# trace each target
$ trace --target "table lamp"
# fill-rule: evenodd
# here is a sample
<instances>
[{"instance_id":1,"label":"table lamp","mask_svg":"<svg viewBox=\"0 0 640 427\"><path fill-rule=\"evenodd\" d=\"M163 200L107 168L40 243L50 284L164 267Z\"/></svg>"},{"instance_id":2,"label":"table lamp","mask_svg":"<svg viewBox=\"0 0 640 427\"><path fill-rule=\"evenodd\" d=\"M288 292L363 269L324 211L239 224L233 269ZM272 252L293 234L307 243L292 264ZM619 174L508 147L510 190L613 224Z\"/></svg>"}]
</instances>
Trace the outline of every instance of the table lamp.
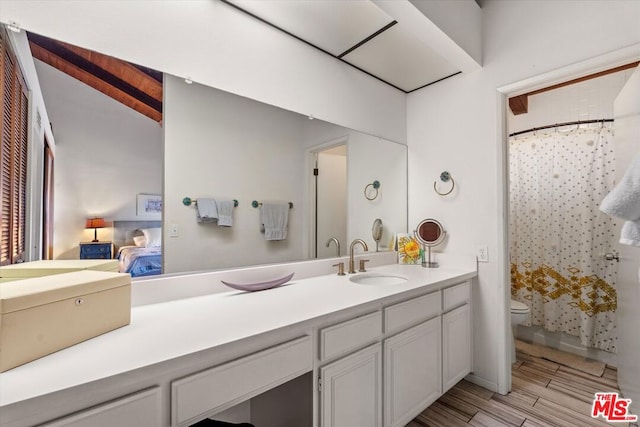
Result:
<instances>
[{"instance_id":1,"label":"table lamp","mask_svg":"<svg viewBox=\"0 0 640 427\"><path fill-rule=\"evenodd\" d=\"M97 229L100 228L104 228L105 226L105 222L104 218L98 217L93 217L95 218L90 218L86 220L86 223L85 228L90 229L88 228L93 228L94 230L94 240L91 241L93 242L98 242L97 235Z\"/></svg>"}]
</instances>

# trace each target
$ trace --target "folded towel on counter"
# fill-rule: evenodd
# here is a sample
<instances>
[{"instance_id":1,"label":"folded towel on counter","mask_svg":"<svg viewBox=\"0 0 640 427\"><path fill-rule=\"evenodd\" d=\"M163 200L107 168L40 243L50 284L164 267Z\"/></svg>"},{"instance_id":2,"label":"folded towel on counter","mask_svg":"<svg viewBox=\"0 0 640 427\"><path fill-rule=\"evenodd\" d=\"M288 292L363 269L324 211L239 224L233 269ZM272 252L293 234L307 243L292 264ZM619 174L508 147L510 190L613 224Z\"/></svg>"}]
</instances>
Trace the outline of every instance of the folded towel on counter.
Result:
<instances>
[{"instance_id":1,"label":"folded towel on counter","mask_svg":"<svg viewBox=\"0 0 640 427\"><path fill-rule=\"evenodd\" d=\"M626 221L623 225L621 232L620 243L623 244L635 246L640 246L640 220L635 221Z\"/></svg>"},{"instance_id":2,"label":"folded towel on counter","mask_svg":"<svg viewBox=\"0 0 640 427\"><path fill-rule=\"evenodd\" d=\"M287 231L289 207L288 202L263 202L260 208L260 217L261 231L264 230L265 240L285 240L287 236Z\"/></svg>"},{"instance_id":3,"label":"folded towel on counter","mask_svg":"<svg viewBox=\"0 0 640 427\"><path fill-rule=\"evenodd\" d=\"M612 216L630 221L635 221L640 220L640 154L638 154L633 161L618 184L613 189L603 200L600 205L600 210Z\"/></svg>"},{"instance_id":4,"label":"folded towel on counter","mask_svg":"<svg viewBox=\"0 0 640 427\"><path fill-rule=\"evenodd\" d=\"M232 227L233 221L234 201L229 199L216 199L217 210L218 214L218 226Z\"/></svg>"},{"instance_id":5,"label":"folded towel on counter","mask_svg":"<svg viewBox=\"0 0 640 427\"><path fill-rule=\"evenodd\" d=\"M209 223L214 222L218 220L218 210L216 200L211 198L198 198L196 206L197 222L202 223Z\"/></svg>"}]
</instances>

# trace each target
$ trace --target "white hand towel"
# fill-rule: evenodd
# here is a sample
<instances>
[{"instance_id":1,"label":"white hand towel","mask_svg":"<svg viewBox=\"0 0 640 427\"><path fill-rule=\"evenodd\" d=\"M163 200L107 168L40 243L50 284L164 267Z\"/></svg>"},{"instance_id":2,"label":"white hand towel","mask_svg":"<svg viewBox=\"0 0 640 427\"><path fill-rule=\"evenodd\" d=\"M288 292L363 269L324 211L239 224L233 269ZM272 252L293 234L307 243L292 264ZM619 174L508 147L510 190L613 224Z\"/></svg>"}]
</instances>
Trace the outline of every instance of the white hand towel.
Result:
<instances>
[{"instance_id":1,"label":"white hand towel","mask_svg":"<svg viewBox=\"0 0 640 427\"><path fill-rule=\"evenodd\" d=\"M600 206L600 210L612 216L630 221L635 221L640 220L640 154L638 154L632 162L619 183L613 189L603 200Z\"/></svg>"},{"instance_id":2,"label":"white hand towel","mask_svg":"<svg viewBox=\"0 0 640 427\"><path fill-rule=\"evenodd\" d=\"M230 227L233 225L233 221L234 201L229 199L216 199L216 202L218 214L218 226Z\"/></svg>"},{"instance_id":3,"label":"white hand towel","mask_svg":"<svg viewBox=\"0 0 640 427\"><path fill-rule=\"evenodd\" d=\"M209 223L214 222L218 220L218 211L215 199L209 198L198 198L196 208L197 218L197 222L202 223Z\"/></svg>"},{"instance_id":4,"label":"white hand towel","mask_svg":"<svg viewBox=\"0 0 640 427\"><path fill-rule=\"evenodd\" d=\"M640 220L635 221L626 221L623 225L621 232L620 243L623 244L635 246L640 246Z\"/></svg>"},{"instance_id":5,"label":"white hand towel","mask_svg":"<svg viewBox=\"0 0 640 427\"><path fill-rule=\"evenodd\" d=\"M263 202L260 211L260 220L261 226L264 226L265 240L285 240L287 236L288 215L289 211L289 204L286 202Z\"/></svg>"}]
</instances>

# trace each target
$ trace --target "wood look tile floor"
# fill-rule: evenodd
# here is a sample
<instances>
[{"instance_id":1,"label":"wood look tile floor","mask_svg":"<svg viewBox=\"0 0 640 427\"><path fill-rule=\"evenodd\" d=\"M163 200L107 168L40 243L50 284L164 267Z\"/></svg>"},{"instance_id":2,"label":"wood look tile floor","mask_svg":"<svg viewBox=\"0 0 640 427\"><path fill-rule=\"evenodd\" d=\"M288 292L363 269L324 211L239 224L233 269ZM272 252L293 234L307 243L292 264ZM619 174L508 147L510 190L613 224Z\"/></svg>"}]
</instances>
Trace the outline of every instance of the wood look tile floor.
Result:
<instances>
[{"instance_id":1,"label":"wood look tile floor","mask_svg":"<svg viewBox=\"0 0 640 427\"><path fill-rule=\"evenodd\" d=\"M624 426L635 427L639 424L617 423L607 423L603 418L593 419L590 415L595 392L618 392L617 373L615 369L608 367L600 378L550 361L517 352L517 361L512 368L512 391L506 395L495 393L464 380L455 386L405 427L460 427L464 426L487 427L517 426L522 427L545 427Z\"/></svg>"}]
</instances>

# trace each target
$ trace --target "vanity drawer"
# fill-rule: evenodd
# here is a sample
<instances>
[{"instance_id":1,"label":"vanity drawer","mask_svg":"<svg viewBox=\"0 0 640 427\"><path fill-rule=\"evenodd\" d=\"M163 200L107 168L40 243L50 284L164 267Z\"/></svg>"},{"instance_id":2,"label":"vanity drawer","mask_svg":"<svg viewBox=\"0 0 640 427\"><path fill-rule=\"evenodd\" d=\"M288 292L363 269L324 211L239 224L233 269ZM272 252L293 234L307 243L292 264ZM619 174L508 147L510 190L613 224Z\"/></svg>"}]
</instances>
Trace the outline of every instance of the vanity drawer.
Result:
<instances>
[{"instance_id":1,"label":"vanity drawer","mask_svg":"<svg viewBox=\"0 0 640 427\"><path fill-rule=\"evenodd\" d=\"M432 293L390 306L384 309L385 317L385 332L390 332L405 329L440 314L441 308L441 292L437 291Z\"/></svg>"},{"instance_id":2,"label":"vanity drawer","mask_svg":"<svg viewBox=\"0 0 640 427\"><path fill-rule=\"evenodd\" d=\"M175 381L171 383L172 403L172 426L186 426L216 412L223 410L232 405L242 402L298 376L312 369L312 344L310 336L297 339Z\"/></svg>"},{"instance_id":3,"label":"vanity drawer","mask_svg":"<svg viewBox=\"0 0 640 427\"><path fill-rule=\"evenodd\" d=\"M349 352L361 348L370 343L380 336L382 332L382 315L380 311L372 313L329 327L320 330L320 359L323 360Z\"/></svg>"},{"instance_id":4,"label":"vanity drawer","mask_svg":"<svg viewBox=\"0 0 640 427\"><path fill-rule=\"evenodd\" d=\"M470 282L466 282L443 290L443 311L447 311L458 306L462 305L470 300Z\"/></svg>"},{"instance_id":5,"label":"vanity drawer","mask_svg":"<svg viewBox=\"0 0 640 427\"><path fill-rule=\"evenodd\" d=\"M159 387L155 387L150 389L133 394L77 413L42 425L42 427L80 427L84 426L99 427L110 427L115 425L149 427L155 427L161 425L161 391Z\"/></svg>"}]
</instances>

